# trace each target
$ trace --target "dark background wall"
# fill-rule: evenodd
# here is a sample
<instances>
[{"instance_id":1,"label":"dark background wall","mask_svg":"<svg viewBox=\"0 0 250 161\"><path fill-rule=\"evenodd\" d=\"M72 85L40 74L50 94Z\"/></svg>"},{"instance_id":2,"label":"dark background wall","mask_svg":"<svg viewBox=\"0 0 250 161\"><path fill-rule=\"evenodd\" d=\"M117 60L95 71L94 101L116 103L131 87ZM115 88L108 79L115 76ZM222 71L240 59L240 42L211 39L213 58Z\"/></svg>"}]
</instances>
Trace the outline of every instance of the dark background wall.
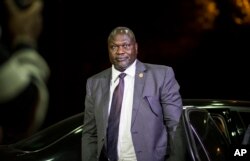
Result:
<instances>
[{"instance_id":1,"label":"dark background wall","mask_svg":"<svg viewBox=\"0 0 250 161\"><path fill-rule=\"evenodd\" d=\"M250 66L247 57L249 50L249 30L250 28L248 23L237 24L231 16L240 12L231 3L223 1L216 1L209 0L200 2L197 0L187 0L167 1L164 3L144 3L136 4L133 2L120 2L101 4L88 4L81 1L55 0L45 0L44 17L44 27L39 44L39 49L42 55L48 62L51 69L51 75L48 85L50 93L50 104L45 126L84 110L85 84L88 77L110 66L107 49L107 44L106 40L110 31L117 26L126 26L132 29L136 35L139 46L139 59L144 62L168 65L173 67L180 85L183 98L209 98L250 100L250 88L248 75Z\"/></svg>"}]
</instances>

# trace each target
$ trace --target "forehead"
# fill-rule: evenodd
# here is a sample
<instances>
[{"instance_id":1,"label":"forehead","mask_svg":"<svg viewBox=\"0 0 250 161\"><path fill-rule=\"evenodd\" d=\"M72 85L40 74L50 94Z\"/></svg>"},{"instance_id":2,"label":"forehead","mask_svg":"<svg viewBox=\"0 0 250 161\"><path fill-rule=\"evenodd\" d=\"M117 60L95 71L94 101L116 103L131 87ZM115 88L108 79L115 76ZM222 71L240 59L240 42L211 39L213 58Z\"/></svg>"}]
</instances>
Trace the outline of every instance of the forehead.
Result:
<instances>
[{"instance_id":1,"label":"forehead","mask_svg":"<svg viewBox=\"0 0 250 161\"><path fill-rule=\"evenodd\" d=\"M115 35L114 35L111 37L109 42L111 43L114 42L125 42L129 41L129 43L132 39L128 34L120 33Z\"/></svg>"},{"instance_id":2,"label":"forehead","mask_svg":"<svg viewBox=\"0 0 250 161\"><path fill-rule=\"evenodd\" d=\"M134 41L135 43L136 39L135 41L135 37L132 31L129 29L125 27L118 27L114 29L110 34L108 38L108 41L109 43L112 42L120 40L119 41L125 40L123 41Z\"/></svg>"}]
</instances>

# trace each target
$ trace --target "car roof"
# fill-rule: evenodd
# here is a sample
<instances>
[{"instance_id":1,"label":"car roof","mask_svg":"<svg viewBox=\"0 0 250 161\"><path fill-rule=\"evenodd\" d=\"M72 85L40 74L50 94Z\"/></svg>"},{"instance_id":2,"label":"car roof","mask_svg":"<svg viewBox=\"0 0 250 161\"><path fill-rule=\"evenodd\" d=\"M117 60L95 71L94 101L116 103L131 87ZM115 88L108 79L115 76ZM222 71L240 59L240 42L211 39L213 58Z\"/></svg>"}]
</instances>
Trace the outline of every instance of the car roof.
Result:
<instances>
[{"instance_id":1,"label":"car roof","mask_svg":"<svg viewBox=\"0 0 250 161\"><path fill-rule=\"evenodd\" d=\"M246 107L250 107L250 101L238 100L231 100L215 99L183 99L183 105L186 106L190 105L203 106L217 106L221 105L226 106L233 106Z\"/></svg>"},{"instance_id":2,"label":"car roof","mask_svg":"<svg viewBox=\"0 0 250 161\"><path fill-rule=\"evenodd\" d=\"M189 108L192 107L207 109L230 109L230 111L246 112L250 112L250 101L234 100L228 100L210 99L183 99L183 109Z\"/></svg>"}]
</instances>

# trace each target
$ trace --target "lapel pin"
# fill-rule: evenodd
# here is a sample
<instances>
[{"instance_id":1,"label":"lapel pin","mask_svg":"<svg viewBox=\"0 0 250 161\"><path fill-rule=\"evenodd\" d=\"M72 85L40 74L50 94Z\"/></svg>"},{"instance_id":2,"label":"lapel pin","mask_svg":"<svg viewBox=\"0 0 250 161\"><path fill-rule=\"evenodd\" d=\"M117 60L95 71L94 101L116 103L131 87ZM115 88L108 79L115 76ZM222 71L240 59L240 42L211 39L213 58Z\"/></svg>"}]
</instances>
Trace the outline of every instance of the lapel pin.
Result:
<instances>
[{"instance_id":1,"label":"lapel pin","mask_svg":"<svg viewBox=\"0 0 250 161\"><path fill-rule=\"evenodd\" d=\"M139 73L139 77L142 78L143 77L143 73Z\"/></svg>"}]
</instances>

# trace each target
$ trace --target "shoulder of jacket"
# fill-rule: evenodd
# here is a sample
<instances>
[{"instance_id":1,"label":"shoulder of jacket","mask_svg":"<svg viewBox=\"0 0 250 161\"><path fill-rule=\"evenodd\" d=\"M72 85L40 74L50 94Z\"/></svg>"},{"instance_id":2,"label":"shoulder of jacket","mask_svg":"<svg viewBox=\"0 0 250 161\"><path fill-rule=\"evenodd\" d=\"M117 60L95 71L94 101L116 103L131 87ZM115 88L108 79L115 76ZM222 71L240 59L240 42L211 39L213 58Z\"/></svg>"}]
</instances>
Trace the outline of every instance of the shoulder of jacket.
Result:
<instances>
[{"instance_id":1,"label":"shoulder of jacket","mask_svg":"<svg viewBox=\"0 0 250 161\"><path fill-rule=\"evenodd\" d=\"M156 70L162 70L160 69L164 70L167 70L171 68L172 68L172 67L165 65L156 64L144 63L144 65L145 65L147 69Z\"/></svg>"},{"instance_id":2,"label":"shoulder of jacket","mask_svg":"<svg viewBox=\"0 0 250 161\"><path fill-rule=\"evenodd\" d=\"M99 79L107 77L111 74L111 68L107 68L109 69L106 69L96 74L95 74L88 78L88 80L92 79L91 80Z\"/></svg>"}]
</instances>

